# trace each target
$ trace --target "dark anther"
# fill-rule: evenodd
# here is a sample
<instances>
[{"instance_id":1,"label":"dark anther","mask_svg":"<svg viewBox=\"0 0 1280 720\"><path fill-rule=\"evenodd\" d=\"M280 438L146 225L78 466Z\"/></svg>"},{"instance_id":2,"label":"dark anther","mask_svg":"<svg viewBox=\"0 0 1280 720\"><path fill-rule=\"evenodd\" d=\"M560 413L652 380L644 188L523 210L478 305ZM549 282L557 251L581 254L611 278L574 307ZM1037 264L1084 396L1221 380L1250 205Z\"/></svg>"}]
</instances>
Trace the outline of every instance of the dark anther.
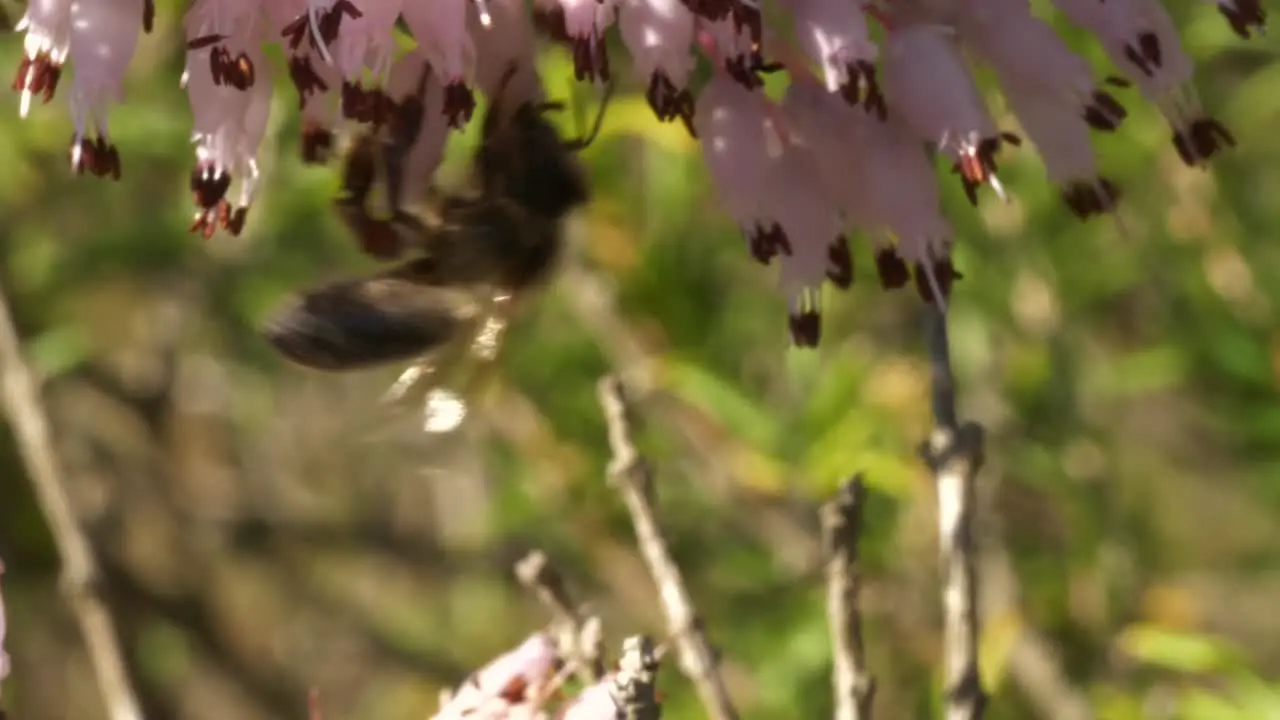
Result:
<instances>
[{"instance_id":1,"label":"dark anther","mask_svg":"<svg viewBox=\"0 0 1280 720\"><path fill-rule=\"evenodd\" d=\"M1108 213L1114 209L1120 197L1120 192L1113 182L1105 178L1099 178L1094 182L1078 181L1064 186L1061 191L1061 197L1072 213L1081 220L1085 220L1093 216Z\"/></svg>"},{"instance_id":2,"label":"dark anther","mask_svg":"<svg viewBox=\"0 0 1280 720\"><path fill-rule=\"evenodd\" d=\"M816 310L806 310L789 315L789 328L794 345L803 348L816 348L820 342L821 334L821 314Z\"/></svg>"},{"instance_id":3,"label":"dark anther","mask_svg":"<svg viewBox=\"0 0 1280 720\"><path fill-rule=\"evenodd\" d=\"M326 164L331 156L334 142L334 135L331 130L321 127L305 127L302 132L301 143L301 156L304 163L309 164Z\"/></svg>"},{"instance_id":4,"label":"dark anther","mask_svg":"<svg viewBox=\"0 0 1280 720\"><path fill-rule=\"evenodd\" d=\"M1250 39L1253 31L1257 31L1260 35L1265 31L1266 13L1262 8L1259 0L1235 0L1234 7L1230 7L1224 4L1219 3L1219 9L1230 25L1234 33L1242 39Z\"/></svg>"},{"instance_id":5,"label":"dark anther","mask_svg":"<svg viewBox=\"0 0 1280 720\"><path fill-rule=\"evenodd\" d=\"M234 236L239 236L243 230L247 217L248 207L238 207L226 217L223 224L224 228Z\"/></svg>"},{"instance_id":6,"label":"dark anther","mask_svg":"<svg viewBox=\"0 0 1280 720\"><path fill-rule=\"evenodd\" d=\"M1149 62L1152 67L1158 68L1162 67L1163 63L1162 50L1159 38L1155 33L1149 32L1143 32L1138 38L1139 47L1142 55Z\"/></svg>"},{"instance_id":7,"label":"dark anther","mask_svg":"<svg viewBox=\"0 0 1280 720\"><path fill-rule=\"evenodd\" d=\"M231 182L231 175L223 170L215 171L212 166L206 164L199 166L192 172L189 185L197 205L206 210L214 208L224 199Z\"/></svg>"},{"instance_id":8,"label":"dark anther","mask_svg":"<svg viewBox=\"0 0 1280 720\"><path fill-rule=\"evenodd\" d=\"M142 25L144 32L150 34L153 30L156 10L154 0L144 0L142 20Z\"/></svg>"},{"instance_id":9,"label":"dark anther","mask_svg":"<svg viewBox=\"0 0 1280 720\"><path fill-rule=\"evenodd\" d=\"M954 282L964 278L956 269L949 258L932 262L932 272L938 288L942 294L944 302L949 300ZM925 303L932 304L936 302L933 286L922 264L917 263L915 267L915 282L918 294Z\"/></svg>"},{"instance_id":10,"label":"dark anther","mask_svg":"<svg viewBox=\"0 0 1280 720\"><path fill-rule=\"evenodd\" d=\"M298 56L292 56L288 62L289 75L299 95L299 105L300 109L311 95L328 92L329 86L316 71L309 58L305 58Z\"/></svg>"},{"instance_id":11,"label":"dark anther","mask_svg":"<svg viewBox=\"0 0 1280 720\"><path fill-rule=\"evenodd\" d=\"M191 39L187 42L186 46L189 51L199 50L219 44L229 37L221 34L210 34Z\"/></svg>"},{"instance_id":12,"label":"dark anther","mask_svg":"<svg viewBox=\"0 0 1280 720\"><path fill-rule=\"evenodd\" d=\"M910 272L908 266L894 248L882 248L876 251L875 260L878 274L882 288L886 290L898 289L906 285L910 278Z\"/></svg>"},{"instance_id":13,"label":"dark anther","mask_svg":"<svg viewBox=\"0 0 1280 720\"><path fill-rule=\"evenodd\" d=\"M1154 72L1147 60L1140 54L1139 50L1132 45L1126 44L1124 50L1124 54L1127 60L1146 76L1152 77Z\"/></svg>"},{"instance_id":14,"label":"dark anther","mask_svg":"<svg viewBox=\"0 0 1280 720\"><path fill-rule=\"evenodd\" d=\"M448 120L450 127L457 128L462 128L469 122L473 115L476 105L474 95L470 88L462 81L455 81L446 86L444 90L444 106L443 111Z\"/></svg>"},{"instance_id":15,"label":"dark anther","mask_svg":"<svg viewBox=\"0 0 1280 720\"><path fill-rule=\"evenodd\" d=\"M838 236L828 248L828 254L829 266L826 273L829 280L840 289L847 289L852 286L854 278L854 270L853 261L845 236Z\"/></svg>"}]
</instances>

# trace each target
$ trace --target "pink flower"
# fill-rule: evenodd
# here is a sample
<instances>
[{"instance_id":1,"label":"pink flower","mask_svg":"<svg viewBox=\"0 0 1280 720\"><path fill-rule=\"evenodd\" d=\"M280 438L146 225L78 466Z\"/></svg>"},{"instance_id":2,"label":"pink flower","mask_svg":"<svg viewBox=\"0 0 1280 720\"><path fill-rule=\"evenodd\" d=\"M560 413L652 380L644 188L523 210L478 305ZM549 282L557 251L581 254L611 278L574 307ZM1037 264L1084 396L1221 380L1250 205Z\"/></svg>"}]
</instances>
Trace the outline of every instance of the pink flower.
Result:
<instances>
[{"instance_id":1,"label":"pink flower","mask_svg":"<svg viewBox=\"0 0 1280 720\"><path fill-rule=\"evenodd\" d=\"M537 50L534 39L535 30L523 0L486 0L473 3L468 19L468 27L476 49L474 76L476 86L491 98L500 88L505 100L512 103L539 102L545 97L536 66ZM507 77L508 72L513 66L517 69L514 75Z\"/></svg>"},{"instance_id":2,"label":"pink flower","mask_svg":"<svg viewBox=\"0 0 1280 720\"><path fill-rule=\"evenodd\" d=\"M403 184L400 197L408 199L424 197L427 193L436 170L443 158L450 125L444 112L445 92L421 49L416 49L398 60L392 67L386 89L388 95L395 103L402 103L419 91L419 84L425 80L424 110L421 125L415 142L404 160Z\"/></svg>"},{"instance_id":3,"label":"pink flower","mask_svg":"<svg viewBox=\"0 0 1280 720\"><path fill-rule=\"evenodd\" d=\"M32 0L26 12L16 27L17 31L26 33L24 40L24 53L13 83L13 89L21 94L19 113L24 119L28 114L33 95L40 95L44 103L49 102L55 94L62 70L70 49L71 15L72 0Z\"/></svg>"},{"instance_id":4,"label":"pink flower","mask_svg":"<svg viewBox=\"0 0 1280 720\"><path fill-rule=\"evenodd\" d=\"M557 713L557 720L615 720L621 710L615 697L615 675L611 674L596 683L585 688Z\"/></svg>"},{"instance_id":5,"label":"pink flower","mask_svg":"<svg viewBox=\"0 0 1280 720\"><path fill-rule=\"evenodd\" d=\"M989 182L1001 193L1001 188L995 177L996 165L995 156L1006 137L998 130L968 70L957 42L955 30L951 27L920 23L894 27L889 36L886 52L885 69L886 81L892 93L891 103L907 127L925 142L936 143L939 150L952 158L971 202L976 203L976 187Z\"/></svg>"},{"instance_id":6,"label":"pink flower","mask_svg":"<svg viewBox=\"0 0 1280 720\"><path fill-rule=\"evenodd\" d=\"M273 85L269 67L263 62L262 44L267 26L256 11L222 15L192 16L202 6L198 4L188 16L188 25L202 33L213 27L226 32L214 32L220 38L216 45L198 44L188 51L184 80L192 110L197 163L190 180L197 207L191 229L207 238L221 228L237 235L242 231L260 175L257 153L266 130ZM246 70L245 82L230 82L211 58L219 50L236 59L237 65ZM234 182L239 184L234 206L226 197Z\"/></svg>"},{"instance_id":7,"label":"pink flower","mask_svg":"<svg viewBox=\"0 0 1280 720\"><path fill-rule=\"evenodd\" d=\"M560 660L553 640L545 633L536 633L528 638L518 647L500 656L478 671L462 685L443 708L435 715L434 720L474 720L531 717L540 705L542 693L555 672Z\"/></svg>"},{"instance_id":8,"label":"pink flower","mask_svg":"<svg viewBox=\"0 0 1280 720\"><path fill-rule=\"evenodd\" d=\"M1197 94L1191 84L1194 68L1191 60L1184 51L1171 19L1159 0L1109 0L1105 4L1087 0L1054 0L1054 4L1074 23L1087 29L1097 37L1111 60L1145 97L1159 108L1173 130L1173 143L1182 160L1189 165L1201 164L1224 149L1235 145L1235 139L1221 123L1205 114Z\"/></svg>"},{"instance_id":9,"label":"pink flower","mask_svg":"<svg viewBox=\"0 0 1280 720\"><path fill-rule=\"evenodd\" d=\"M694 99L688 85L695 63L694 55L695 17L679 0L623 0L618 19L620 33L631 54L635 71L639 76L648 80L646 99L658 118L665 122L679 118L689 127L693 121Z\"/></svg>"},{"instance_id":10,"label":"pink flower","mask_svg":"<svg viewBox=\"0 0 1280 720\"><path fill-rule=\"evenodd\" d=\"M573 54L575 78L579 80L608 80L611 75L604 34L617 18L617 0L534 0L534 17L541 30L550 37L567 45Z\"/></svg>"},{"instance_id":11,"label":"pink flower","mask_svg":"<svg viewBox=\"0 0 1280 720\"><path fill-rule=\"evenodd\" d=\"M828 92L839 92L846 101L853 105L861 104L882 118L886 112L885 101L878 84L875 64L879 51L870 39L864 14L857 4L840 0L785 0L795 22L797 37L805 53L821 66Z\"/></svg>"},{"instance_id":12,"label":"pink flower","mask_svg":"<svg viewBox=\"0 0 1280 720\"><path fill-rule=\"evenodd\" d=\"M474 70L475 61L475 46L468 31L467 16L470 0L429 0L428 2L414 1L404 3L403 18L443 84L445 89L445 113L453 127L462 127L470 120L476 105L472 92L467 84L467 79Z\"/></svg>"},{"instance_id":13,"label":"pink flower","mask_svg":"<svg viewBox=\"0 0 1280 720\"><path fill-rule=\"evenodd\" d=\"M121 86L133 55L142 26L139 20L143 13L143 0L76 0L71 7L71 30L68 47L77 64L70 101L75 133L70 147L71 164L74 171L82 174L87 170L95 176L120 179L121 163L117 148L110 141L107 126L107 117L109 106L122 100Z\"/></svg>"}]
</instances>

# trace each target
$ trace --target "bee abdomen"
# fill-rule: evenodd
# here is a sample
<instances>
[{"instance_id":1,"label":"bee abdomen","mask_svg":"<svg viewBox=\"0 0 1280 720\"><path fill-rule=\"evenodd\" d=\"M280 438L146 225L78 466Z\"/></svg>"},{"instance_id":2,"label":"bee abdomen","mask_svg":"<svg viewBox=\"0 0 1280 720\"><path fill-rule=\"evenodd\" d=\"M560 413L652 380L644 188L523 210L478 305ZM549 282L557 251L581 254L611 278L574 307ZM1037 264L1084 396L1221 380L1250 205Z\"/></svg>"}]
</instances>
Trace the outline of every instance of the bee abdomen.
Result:
<instances>
[{"instance_id":1,"label":"bee abdomen","mask_svg":"<svg viewBox=\"0 0 1280 720\"><path fill-rule=\"evenodd\" d=\"M402 302L403 292L376 292L378 285L395 282L381 279L336 284L302 295L274 314L263 327L262 334L279 352L300 365L321 370L339 371L412 359L448 342L457 332L457 320L444 308L432 308L409 302Z\"/></svg>"}]
</instances>

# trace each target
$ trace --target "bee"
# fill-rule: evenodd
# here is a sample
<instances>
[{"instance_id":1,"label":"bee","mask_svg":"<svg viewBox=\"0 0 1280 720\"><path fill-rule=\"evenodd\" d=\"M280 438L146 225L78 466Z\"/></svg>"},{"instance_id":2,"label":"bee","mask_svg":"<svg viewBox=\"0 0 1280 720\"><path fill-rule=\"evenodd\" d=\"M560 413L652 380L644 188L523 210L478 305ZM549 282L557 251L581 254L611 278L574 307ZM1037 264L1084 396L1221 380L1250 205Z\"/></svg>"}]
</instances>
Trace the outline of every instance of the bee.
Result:
<instances>
[{"instance_id":1,"label":"bee","mask_svg":"<svg viewBox=\"0 0 1280 720\"><path fill-rule=\"evenodd\" d=\"M472 160L473 188L451 192L432 189L421 203L404 203L405 159L419 137L431 71L427 65L416 90L396 106L386 127L361 133L343 160L342 193L335 203L338 215L366 252L381 259L410 258L371 276L334 281L297 294L271 315L261 330L264 337L278 352L299 365L319 370L344 371L417 360L388 394L390 399L400 397L424 378L466 359L492 361L496 355L515 300L546 284L564 248L563 220L590 199L587 178L576 154L597 137L613 87L608 86L592 128L581 139L565 140L545 115L564 106L558 102L505 103L502 95L517 67L506 71L483 119L480 142ZM371 201L377 184L383 184L389 212L375 215Z\"/></svg>"}]
</instances>

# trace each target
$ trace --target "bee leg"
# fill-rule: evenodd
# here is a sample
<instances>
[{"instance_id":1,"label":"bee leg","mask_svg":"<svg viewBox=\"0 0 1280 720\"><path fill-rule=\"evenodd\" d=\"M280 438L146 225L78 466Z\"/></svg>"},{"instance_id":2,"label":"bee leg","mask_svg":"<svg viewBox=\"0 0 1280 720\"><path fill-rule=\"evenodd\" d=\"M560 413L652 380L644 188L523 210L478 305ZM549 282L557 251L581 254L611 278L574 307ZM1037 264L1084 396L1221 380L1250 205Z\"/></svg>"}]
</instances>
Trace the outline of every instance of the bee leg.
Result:
<instances>
[{"instance_id":1,"label":"bee leg","mask_svg":"<svg viewBox=\"0 0 1280 720\"><path fill-rule=\"evenodd\" d=\"M606 81L598 110L591 129L586 135L569 141L564 144L568 151L579 151L587 147L597 138L602 127L607 108L614 94L615 86L615 81L611 78Z\"/></svg>"},{"instance_id":2,"label":"bee leg","mask_svg":"<svg viewBox=\"0 0 1280 720\"><path fill-rule=\"evenodd\" d=\"M388 202L393 214L397 216L401 214L403 184L405 171L404 162L420 136L425 111L427 89L431 78L432 69L430 63L424 63L423 70L415 91L406 96L397 106L390 129L390 138L382 147L382 157L387 186Z\"/></svg>"},{"instance_id":3,"label":"bee leg","mask_svg":"<svg viewBox=\"0 0 1280 720\"><path fill-rule=\"evenodd\" d=\"M380 141L371 133L362 133L345 157L342 174L342 193L335 203L338 215L350 232L355 236L364 252L378 259L394 259L403 253L403 246L400 239L388 221L374 217L369 208L371 196L379 175L378 160L378 145Z\"/></svg>"}]
</instances>

